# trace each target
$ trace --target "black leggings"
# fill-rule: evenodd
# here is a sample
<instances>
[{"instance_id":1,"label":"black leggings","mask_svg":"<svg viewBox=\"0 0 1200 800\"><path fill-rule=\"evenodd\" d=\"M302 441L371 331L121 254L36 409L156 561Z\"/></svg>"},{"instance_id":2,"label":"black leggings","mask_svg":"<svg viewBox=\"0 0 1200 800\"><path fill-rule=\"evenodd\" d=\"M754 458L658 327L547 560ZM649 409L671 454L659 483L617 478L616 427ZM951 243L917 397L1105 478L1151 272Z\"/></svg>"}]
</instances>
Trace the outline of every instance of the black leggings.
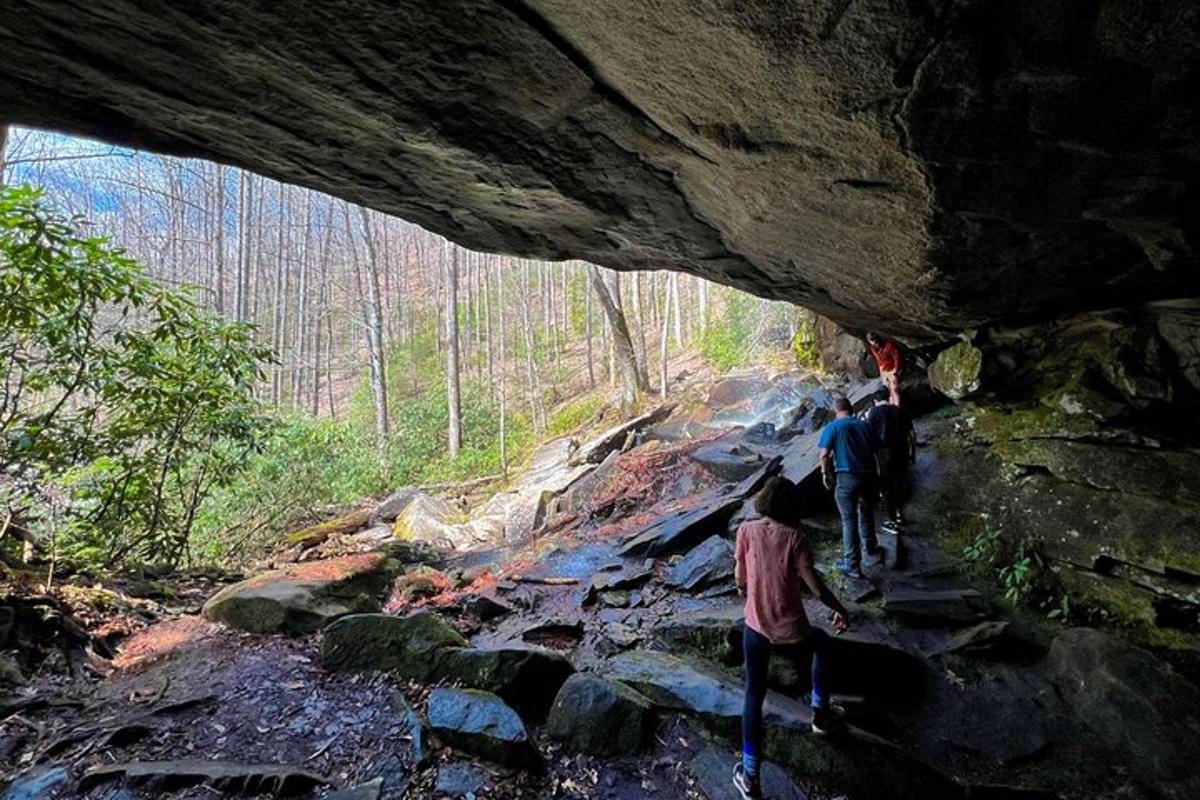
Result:
<instances>
[{"instance_id":1,"label":"black leggings","mask_svg":"<svg viewBox=\"0 0 1200 800\"><path fill-rule=\"evenodd\" d=\"M828 642L828 636L821 630L813 629L805 640L796 644L774 645L764 636L745 625L744 630L744 645L746 681L743 715L743 753L756 759L760 757L763 734L763 720L762 709L767 690L769 662L773 652L793 660L799 670L811 664L812 696L812 708L817 709L823 707L827 695L824 677L824 665Z\"/></svg>"}]
</instances>

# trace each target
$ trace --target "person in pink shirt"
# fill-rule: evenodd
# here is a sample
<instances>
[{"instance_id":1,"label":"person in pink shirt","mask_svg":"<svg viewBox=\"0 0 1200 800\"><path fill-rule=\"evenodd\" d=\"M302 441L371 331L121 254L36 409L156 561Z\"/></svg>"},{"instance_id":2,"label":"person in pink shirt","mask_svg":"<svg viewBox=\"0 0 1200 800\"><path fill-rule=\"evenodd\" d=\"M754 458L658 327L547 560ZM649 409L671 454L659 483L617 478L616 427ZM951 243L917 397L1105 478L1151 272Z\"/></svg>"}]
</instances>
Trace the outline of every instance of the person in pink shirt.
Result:
<instances>
[{"instance_id":1,"label":"person in pink shirt","mask_svg":"<svg viewBox=\"0 0 1200 800\"><path fill-rule=\"evenodd\" d=\"M741 524L737 532L735 580L745 599L744 643L746 682L743 716L743 759L734 769L733 784L744 800L761 797L759 774L763 732L762 707L765 699L770 658L775 653L795 660L799 669L811 668L812 688L812 730L822 736L838 726L845 711L830 701L824 684L823 659L829 639L824 632L811 626L802 601L806 590L833 611L832 628L839 634L848 628L848 612L815 569L807 538L797 529L799 506L797 486L782 477L771 477L754 499L754 509L762 518Z\"/></svg>"}]
</instances>

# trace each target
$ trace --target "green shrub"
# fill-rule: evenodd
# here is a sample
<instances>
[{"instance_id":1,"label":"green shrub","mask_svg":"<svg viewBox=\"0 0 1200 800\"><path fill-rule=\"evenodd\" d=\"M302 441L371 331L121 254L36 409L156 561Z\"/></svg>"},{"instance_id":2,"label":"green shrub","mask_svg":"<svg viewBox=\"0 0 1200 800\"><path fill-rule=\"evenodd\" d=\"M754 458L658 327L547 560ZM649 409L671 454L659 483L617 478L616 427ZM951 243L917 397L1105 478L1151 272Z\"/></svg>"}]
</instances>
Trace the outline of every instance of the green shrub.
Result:
<instances>
[{"instance_id":1,"label":"green shrub","mask_svg":"<svg viewBox=\"0 0 1200 800\"><path fill-rule=\"evenodd\" d=\"M557 408L550 416L547 427L547 438L555 438L576 431L583 425L598 415L607 404L607 400L599 393L592 393L566 403Z\"/></svg>"},{"instance_id":2,"label":"green shrub","mask_svg":"<svg viewBox=\"0 0 1200 800\"><path fill-rule=\"evenodd\" d=\"M722 294L724 302L724 312L720 319L714 321L701 332L699 349L701 356L706 363L720 371L726 371L751 362L753 357L753 323L752 316L755 309L755 299L743 293L725 290Z\"/></svg>"},{"instance_id":3,"label":"green shrub","mask_svg":"<svg viewBox=\"0 0 1200 800\"><path fill-rule=\"evenodd\" d=\"M186 557L197 511L211 493L235 481L246 454L257 448L264 421L252 392L271 353L255 344L252 328L211 315L185 291L168 288L149 277L142 267L104 239L81 236L82 220L64 217L31 188L0 188L0 362L5 364L0 421L0 472L14 478L0 486L1 501L47 541L51 550L94 561L147 560L173 565Z\"/></svg>"},{"instance_id":4,"label":"green shrub","mask_svg":"<svg viewBox=\"0 0 1200 800\"><path fill-rule=\"evenodd\" d=\"M373 440L349 423L298 415L281 418L272 427L260 450L249 457L239 481L214 494L202 507L197 520L197 556L213 563L252 557L271 546L299 520L311 518L322 506L349 504L391 488L386 466L374 449Z\"/></svg>"}]
</instances>

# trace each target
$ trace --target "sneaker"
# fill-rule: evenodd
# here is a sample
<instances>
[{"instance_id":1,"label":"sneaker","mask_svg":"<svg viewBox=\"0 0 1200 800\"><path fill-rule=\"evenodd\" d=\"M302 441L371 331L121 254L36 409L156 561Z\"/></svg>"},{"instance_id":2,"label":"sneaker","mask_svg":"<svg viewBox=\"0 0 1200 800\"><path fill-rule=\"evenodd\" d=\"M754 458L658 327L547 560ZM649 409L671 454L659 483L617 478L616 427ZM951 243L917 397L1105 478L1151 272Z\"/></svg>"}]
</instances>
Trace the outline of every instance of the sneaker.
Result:
<instances>
[{"instance_id":1,"label":"sneaker","mask_svg":"<svg viewBox=\"0 0 1200 800\"><path fill-rule=\"evenodd\" d=\"M759 800L762 796L759 780L747 777L742 762L735 765L733 776L733 784L743 800Z\"/></svg>"},{"instance_id":2,"label":"sneaker","mask_svg":"<svg viewBox=\"0 0 1200 800\"><path fill-rule=\"evenodd\" d=\"M850 567L840 566L838 571L845 577L854 579L863 580L865 577L859 566Z\"/></svg>"},{"instance_id":3,"label":"sneaker","mask_svg":"<svg viewBox=\"0 0 1200 800\"><path fill-rule=\"evenodd\" d=\"M830 703L823 707L813 710L811 727L814 734L821 736L827 735L842 728L845 724L845 709L834 703Z\"/></svg>"},{"instance_id":4,"label":"sneaker","mask_svg":"<svg viewBox=\"0 0 1200 800\"><path fill-rule=\"evenodd\" d=\"M880 523L881 530L890 534L897 535L900 533L900 523L894 520L887 520Z\"/></svg>"}]
</instances>

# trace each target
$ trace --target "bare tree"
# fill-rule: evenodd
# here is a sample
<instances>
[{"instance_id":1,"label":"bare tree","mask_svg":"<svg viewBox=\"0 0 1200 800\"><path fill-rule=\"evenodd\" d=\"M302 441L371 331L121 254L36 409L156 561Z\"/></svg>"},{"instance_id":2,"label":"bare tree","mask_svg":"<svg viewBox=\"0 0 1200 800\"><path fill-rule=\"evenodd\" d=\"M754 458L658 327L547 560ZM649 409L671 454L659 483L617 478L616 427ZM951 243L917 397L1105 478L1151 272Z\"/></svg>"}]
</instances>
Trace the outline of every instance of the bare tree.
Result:
<instances>
[{"instance_id":1,"label":"bare tree","mask_svg":"<svg viewBox=\"0 0 1200 800\"><path fill-rule=\"evenodd\" d=\"M457 308L458 275L459 271L459 247L451 243L451 258L447 261L446 272L446 349L447 353L446 366L448 417L448 450L452 456L457 455L462 445L461 400L459 366L459 332Z\"/></svg>"},{"instance_id":2,"label":"bare tree","mask_svg":"<svg viewBox=\"0 0 1200 800\"><path fill-rule=\"evenodd\" d=\"M6 157L9 135L9 126L0 123L0 186L4 183L7 160Z\"/></svg>"},{"instance_id":3,"label":"bare tree","mask_svg":"<svg viewBox=\"0 0 1200 800\"><path fill-rule=\"evenodd\" d=\"M389 425L382 332L381 298L379 280L379 268L374 238L371 231L370 216L365 208L359 207L363 239L366 245L368 259L366 280L367 296L365 304L367 337L368 365L374 405L377 445L382 449L386 444L389 429ZM345 206L347 236L352 237L348 205ZM352 255L357 249L351 245Z\"/></svg>"},{"instance_id":4,"label":"bare tree","mask_svg":"<svg viewBox=\"0 0 1200 800\"><path fill-rule=\"evenodd\" d=\"M609 288L598 268L589 264L588 269L591 282L596 295L609 323L612 345L616 355L616 360L622 376L622 405L628 410L636 404L639 389L649 389L640 382L633 345L624 314L614 300Z\"/></svg>"}]
</instances>

